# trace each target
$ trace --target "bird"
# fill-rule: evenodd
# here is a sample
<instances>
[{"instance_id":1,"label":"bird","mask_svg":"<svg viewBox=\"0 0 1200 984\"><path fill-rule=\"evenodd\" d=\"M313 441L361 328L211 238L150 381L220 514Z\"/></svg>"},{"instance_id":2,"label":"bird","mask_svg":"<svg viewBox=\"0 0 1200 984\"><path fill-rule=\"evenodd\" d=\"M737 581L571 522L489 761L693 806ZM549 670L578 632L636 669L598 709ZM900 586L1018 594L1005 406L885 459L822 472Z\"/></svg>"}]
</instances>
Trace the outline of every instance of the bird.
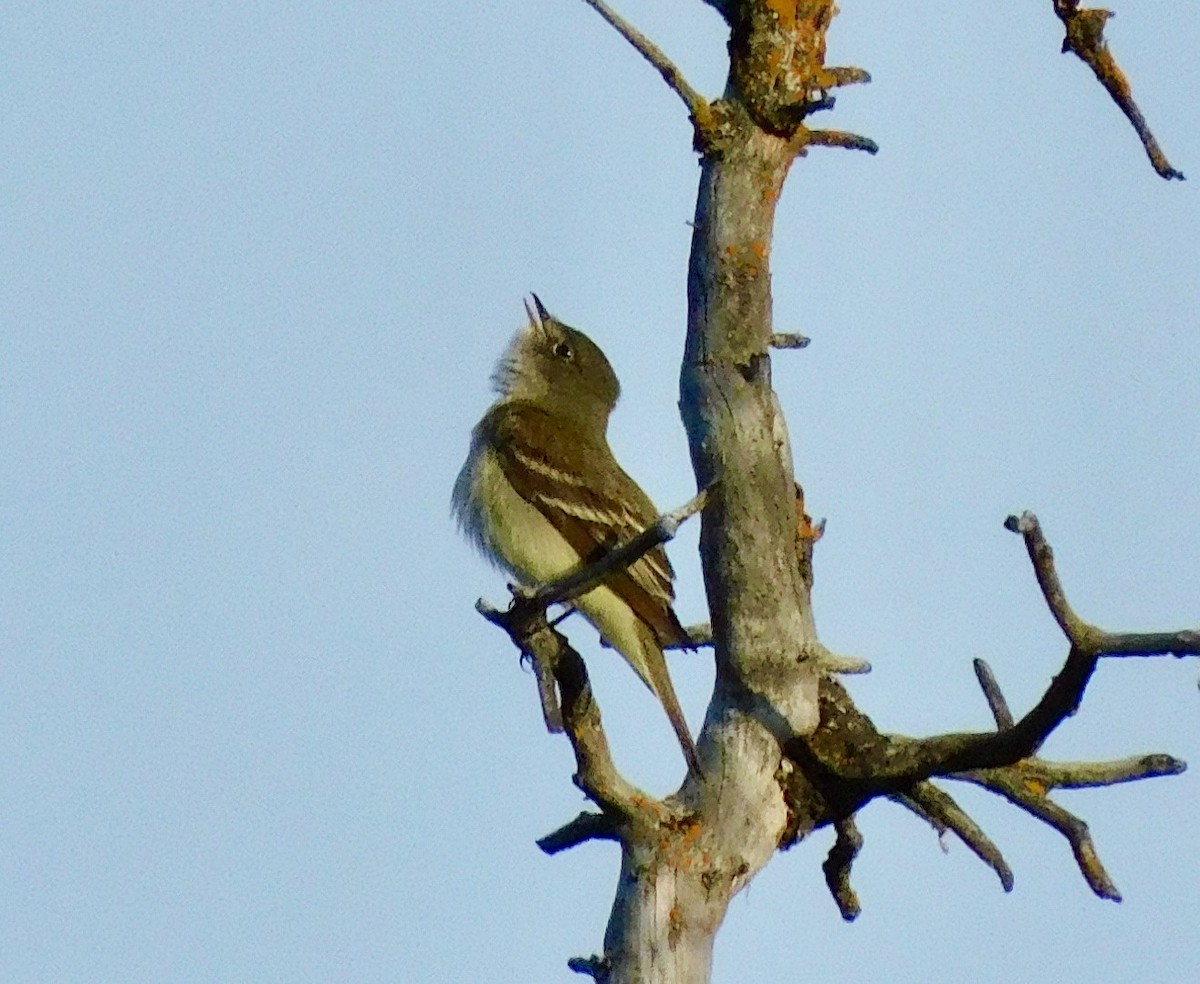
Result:
<instances>
[{"instance_id":1,"label":"bird","mask_svg":"<svg viewBox=\"0 0 1200 984\"><path fill-rule=\"evenodd\" d=\"M607 440L607 424L621 392L618 380L606 355L587 335L552 316L535 293L525 304L527 324L517 331L491 375L497 397L472 432L470 449L453 488L452 509L462 533L491 561L511 573L525 588L548 583L633 537L657 520L658 514L650 498L616 461ZM574 599L574 606L598 631L604 642L619 652L663 706L692 772L701 773L699 756L671 680L663 648L689 644L690 637L674 611L674 572L663 548L658 545L625 569L610 573L601 584Z\"/></svg>"}]
</instances>

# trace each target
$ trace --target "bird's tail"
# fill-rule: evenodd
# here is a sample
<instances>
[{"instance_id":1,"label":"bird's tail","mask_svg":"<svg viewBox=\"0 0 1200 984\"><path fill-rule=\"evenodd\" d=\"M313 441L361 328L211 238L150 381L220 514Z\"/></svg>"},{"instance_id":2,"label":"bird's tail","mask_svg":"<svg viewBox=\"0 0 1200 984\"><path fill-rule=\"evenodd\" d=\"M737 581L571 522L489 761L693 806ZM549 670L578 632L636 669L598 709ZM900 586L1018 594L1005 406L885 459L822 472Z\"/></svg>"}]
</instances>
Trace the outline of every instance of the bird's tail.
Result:
<instances>
[{"instance_id":1,"label":"bird's tail","mask_svg":"<svg viewBox=\"0 0 1200 984\"><path fill-rule=\"evenodd\" d=\"M644 626L641 667L635 664L634 668L660 701L677 736L690 769L697 777L702 774L698 753L668 672L664 651L649 626Z\"/></svg>"},{"instance_id":2,"label":"bird's tail","mask_svg":"<svg viewBox=\"0 0 1200 984\"><path fill-rule=\"evenodd\" d=\"M657 695L662 703L672 726L676 733L690 770L698 777L702 774L697 748L691 735L682 710L669 677L664 674L664 686L657 688Z\"/></svg>"}]
</instances>

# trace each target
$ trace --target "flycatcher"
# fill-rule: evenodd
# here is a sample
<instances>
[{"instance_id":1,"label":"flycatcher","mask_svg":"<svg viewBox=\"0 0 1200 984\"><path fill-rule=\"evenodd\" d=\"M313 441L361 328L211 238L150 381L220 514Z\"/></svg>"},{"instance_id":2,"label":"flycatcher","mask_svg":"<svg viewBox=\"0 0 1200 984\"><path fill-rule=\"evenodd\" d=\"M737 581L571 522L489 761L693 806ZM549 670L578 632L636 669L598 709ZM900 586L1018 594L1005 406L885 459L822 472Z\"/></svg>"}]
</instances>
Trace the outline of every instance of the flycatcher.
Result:
<instances>
[{"instance_id":1,"label":"flycatcher","mask_svg":"<svg viewBox=\"0 0 1200 984\"><path fill-rule=\"evenodd\" d=\"M535 311L526 304L528 323L514 337L491 377L498 397L473 431L470 451L454 486L452 505L460 527L480 551L528 587L555 581L581 563L634 537L658 518L649 497L616 461L606 440L607 423L619 396L619 383L606 356L585 334L553 318L534 294ZM659 546L574 601L575 606L596 627L603 639L623 656L663 705L692 769L700 774L697 752L666 668L663 646L687 643L688 636L672 608L674 573L664 550Z\"/></svg>"}]
</instances>

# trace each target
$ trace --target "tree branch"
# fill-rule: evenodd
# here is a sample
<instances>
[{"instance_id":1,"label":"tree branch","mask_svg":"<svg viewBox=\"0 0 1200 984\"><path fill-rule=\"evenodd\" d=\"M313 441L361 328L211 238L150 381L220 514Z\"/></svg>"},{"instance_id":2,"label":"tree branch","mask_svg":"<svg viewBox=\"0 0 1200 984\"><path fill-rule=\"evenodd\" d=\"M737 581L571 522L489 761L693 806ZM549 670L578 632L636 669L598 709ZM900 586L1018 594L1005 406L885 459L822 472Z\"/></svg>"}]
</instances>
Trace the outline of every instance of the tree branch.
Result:
<instances>
[{"instance_id":1,"label":"tree branch","mask_svg":"<svg viewBox=\"0 0 1200 984\"><path fill-rule=\"evenodd\" d=\"M822 866L827 885L845 921L854 921L861 912L859 900L849 880L852 864L863 844L863 839L852 816L839 821L835 825L837 835L836 840Z\"/></svg>"},{"instance_id":2,"label":"tree branch","mask_svg":"<svg viewBox=\"0 0 1200 984\"><path fill-rule=\"evenodd\" d=\"M476 610L491 622L505 629L533 664L543 716L548 732L560 733L564 730L562 714L555 692L555 664L539 658L525 646L517 634L536 630L550 606L575 598L601 583L610 573L627 568L650 550L672 539L683 522L704 508L709 490L703 490L679 509L661 515L657 521L635 537L592 561L578 566L557 581L531 589L509 585L514 598L507 612L501 612L481 598L476 602Z\"/></svg>"},{"instance_id":3,"label":"tree branch","mask_svg":"<svg viewBox=\"0 0 1200 984\"><path fill-rule=\"evenodd\" d=\"M661 804L622 777L614 765L583 659L569 644L564 636L549 625L544 609L532 609L518 600L508 611L500 611L481 603L480 610L488 620L505 630L520 650L553 675L561 698L562 722L575 754L577 769L575 783L599 806L621 824L633 824L655 819L664 811Z\"/></svg>"},{"instance_id":4,"label":"tree branch","mask_svg":"<svg viewBox=\"0 0 1200 984\"><path fill-rule=\"evenodd\" d=\"M1114 633L1105 631L1085 621L1074 613L1067 601L1054 565L1053 551L1045 539L1036 516L1027 510L1019 517L1009 515L1004 524L1007 529L1022 535L1047 605L1072 646L1086 650L1096 656L1175 656L1200 655L1200 630L1182 630L1170 633Z\"/></svg>"},{"instance_id":5,"label":"tree branch","mask_svg":"<svg viewBox=\"0 0 1200 984\"><path fill-rule=\"evenodd\" d=\"M922 740L881 734L867 716L857 709L842 686L827 677L820 682L820 725L812 735L787 742L784 753L795 768L782 770L779 778L790 816L779 845L786 848L809 831L829 823L843 824L869 800L881 795L893 799L932 825L940 836L951 830L998 875L1006 891L1012 890L1013 873L994 843L949 795L928 780L934 775L975 784L1001 796L1058 831L1068 840L1080 871L1097 896L1118 901L1121 897L1099 858L1086 823L1048 798L1053 789L1094 787L1182 773L1187 765L1168 754L1153 754L1106 762L1047 762L1032 755L1052 730L1079 705L1086 683L1102 655L1195 655L1200 632L1117 634L1105 632L1080 618L1070 607L1055 568L1053 554L1034 515L1027 513L1007 520L1005 526L1021 534L1047 605L1071 644L1066 664L1036 706L1016 724L994 674L983 660L974 660L975 672L997 726L996 734L950 734ZM826 863L826 878L846 918L857 902L849 888L850 836L839 827L839 840ZM955 770L951 763L975 763Z\"/></svg>"},{"instance_id":6,"label":"tree branch","mask_svg":"<svg viewBox=\"0 0 1200 984\"><path fill-rule=\"evenodd\" d=\"M1027 510L1019 517L1010 515L1004 522L1005 528L1022 536L1040 588L1051 613L1072 646L1085 647L1101 632L1077 616L1068 603L1054 564L1053 550L1045 539L1036 516Z\"/></svg>"},{"instance_id":7,"label":"tree branch","mask_svg":"<svg viewBox=\"0 0 1200 984\"><path fill-rule=\"evenodd\" d=\"M1014 884L1013 873L997 846L968 814L957 803L949 794L928 780L916 784L904 793L891 796L893 800L913 812L931 825L941 838L948 832L953 832L973 853L996 873L1005 892L1011 892Z\"/></svg>"},{"instance_id":8,"label":"tree branch","mask_svg":"<svg viewBox=\"0 0 1200 984\"><path fill-rule=\"evenodd\" d=\"M864 658L836 653L818 641L807 645L797 658L811 661L823 671L831 674L854 675L866 674L872 671L872 664ZM714 644L711 625L707 622L686 627L689 640L667 647L671 649L694 649L704 647L710 647Z\"/></svg>"},{"instance_id":9,"label":"tree branch","mask_svg":"<svg viewBox=\"0 0 1200 984\"><path fill-rule=\"evenodd\" d=\"M849 771L838 773L842 779L862 783L865 791L872 789L892 793L931 776L1006 766L1031 756L1062 721L1076 711L1100 656L1128 655L1200 655L1200 632L1189 630L1173 633L1135 634L1106 633L1077 616L1068 603L1054 565L1053 552L1044 537L1036 516L1028 512L1008 518L1004 526L1022 535L1046 603L1071 644L1064 667L1054 679L1039 702L1019 721L994 733L948 734L917 740L894 736L885 741L880 759L851 766Z\"/></svg>"},{"instance_id":10,"label":"tree branch","mask_svg":"<svg viewBox=\"0 0 1200 984\"><path fill-rule=\"evenodd\" d=\"M1097 896L1115 901L1121 901L1121 896L1099 859L1086 822L1049 800L1041 787L1023 781L1017 766L1002 770L991 770L952 777L970 781L1002 796L1025 811L1059 831L1068 840L1082 875Z\"/></svg>"},{"instance_id":11,"label":"tree branch","mask_svg":"<svg viewBox=\"0 0 1200 984\"><path fill-rule=\"evenodd\" d=\"M770 341L771 347L778 349L801 349L807 347L811 342L810 338L798 333L772 333Z\"/></svg>"},{"instance_id":12,"label":"tree branch","mask_svg":"<svg viewBox=\"0 0 1200 984\"><path fill-rule=\"evenodd\" d=\"M589 976L599 984L605 984L610 979L611 971L609 962L605 957L598 955L593 955L589 957L576 957L568 959L568 968L578 974Z\"/></svg>"},{"instance_id":13,"label":"tree branch","mask_svg":"<svg viewBox=\"0 0 1200 984\"><path fill-rule=\"evenodd\" d=\"M1094 788L1183 773L1188 766L1183 761L1164 753L1155 753L1103 762L1052 762L1033 757L1000 769L971 770L948 776L991 788L990 783L1001 785L997 777L1003 778L1005 783L1013 778L1015 784L1041 797L1056 788Z\"/></svg>"},{"instance_id":14,"label":"tree branch","mask_svg":"<svg viewBox=\"0 0 1200 984\"><path fill-rule=\"evenodd\" d=\"M713 126L709 101L690 85L682 73L666 55L663 51L614 11L602 0L584 0L656 69L668 85L683 101L697 130L703 133ZM713 5L724 14L722 7L714 3Z\"/></svg>"},{"instance_id":15,"label":"tree branch","mask_svg":"<svg viewBox=\"0 0 1200 984\"><path fill-rule=\"evenodd\" d=\"M515 604L543 610L552 605L573 599L597 586L612 572L626 569L651 550L673 539L682 523L702 510L707 502L710 489L703 489L684 505L673 511L662 514L655 522L635 537L607 552L590 563L582 564L553 583L541 586L530 592L519 594Z\"/></svg>"},{"instance_id":16,"label":"tree branch","mask_svg":"<svg viewBox=\"0 0 1200 984\"><path fill-rule=\"evenodd\" d=\"M1014 722L1011 712L989 665L982 659L976 658L973 663L978 681L991 709L998 730L1004 730L1012 727Z\"/></svg>"},{"instance_id":17,"label":"tree branch","mask_svg":"<svg viewBox=\"0 0 1200 984\"><path fill-rule=\"evenodd\" d=\"M520 650L522 663L527 659L533 669L537 684L539 700L547 733L559 734L564 732L562 712L558 697L554 666L558 654L554 650L548 659L542 659L524 645L513 632L524 631L518 627L521 616L536 615L538 610L518 612L519 598L514 598L507 612L498 609L482 598L478 598L475 605L476 611L486 619L506 631ZM510 585L510 590L516 593L516 586ZM545 612L543 608L540 613L545 617Z\"/></svg>"},{"instance_id":18,"label":"tree branch","mask_svg":"<svg viewBox=\"0 0 1200 984\"><path fill-rule=\"evenodd\" d=\"M1080 9L1078 0L1054 0L1054 11L1066 28L1062 48L1063 53L1072 52L1088 65L1133 126L1155 171L1165 179L1184 180L1185 176L1170 165L1143 115L1133 99L1129 81L1108 49L1103 33L1105 23L1114 13L1104 9Z\"/></svg>"},{"instance_id":19,"label":"tree branch","mask_svg":"<svg viewBox=\"0 0 1200 984\"><path fill-rule=\"evenodd\" d=\"M870 673L872 669L871 662L861 657L843 655L830 650L821 643L806 647L802 658L812 660L824 673L844 675L861 675Z\"/></svg>"},{"instance_id":20,"label":"tree branch","mask_svg":"<svg viewBox=\"0 0 1200 984\"><path fill-rule=\"evenodd\" d=\"M1168 755L1156 754L1103 763L1052 763L1036 758L1029 758L1000 769L973 770L948 777L973 783L1000 795L1060 832L1067 838L1081 872L1091 888L1099 897L1120 901L1120 895L1099 859L1086 823L1049 799L1049 792L1057 788L1075 788L1108 785L1164 775L1178 774L1187 767L1184 763ZM1003 728L1002 719L1007 710L1007 702L985 663L977 659L976 668L986 695L996 714L998 727Z\"/></svg>"},{"instance_id":21,"label":"tree branch","mask_svg":"<svg viewBox=\"0 0 1200 984\"><path fill-rule=\"evenodd\" d=\"M1049 799L1052 789L1102 786L1179 773L1185 770L1186 764L1168 755L1157 754L1099 763L1054 763L1031 757L1001 768L971 770L947 777L972 783L1000 795L1061 833L1068 840L1080 871L1095 894L1102 898L1120 901L1121 896L1101 863L1085 822ZM982 660L975 660L976 672L1000 730L1012 727L1008 705L991 671ZM929 790L945 795L927 781L907 793L930 813ZM1000 874L1007 891L1012 889L1012 876ZM924 790L924 797L915 796L917 788Z\"/></svg>"},{"instance_id":22,"label":"tree branch","mask_svg":"<svg viewBox=\"0 0 1200 984\"><path fill-rule=\"evenodd\" d=\"M870 138L849 132L826 129L809 129L802 126L792 141L797 154L804 155L808 146L821 146L857 150L873 155L879 151L878 144Z\"/></svg>"},{"instance_id":23,"label":"tree branch","mask_svg":"<svg viewBox=\"0 0 1200 984\"><path fill-rule=\"evenodd\" d=\"M1106 633L1099 645L1100 656L1125 657L1153 657L1167 655L1179 657L1200 655L1200 630L1183 630L1172 633L1132 633L1124 634Z\"/></svg>"},{"instance_id":24,"label":"tree branch","mask_svg":"<svg viewBox=\"0 0 1200 984\"><path fill-rule=\"evenodd\" d=\"M1027 783L1049 788L1091 788L1125 783L1148 778L1181 774L1188 768L1185 762L1162 752L1103 762L1049 762L1036 758L1027 759L1013 767L1021 770Z\"/></svg>"},{"instance_id":25,"label":"tree branch","mask_svg":"<svg viewBox=\"0 0 1200 984\"><path fill-rule=\"evenodd\" d=\"M537 841L537 846L548 855L553 855L577 846L591 840L619 840L619 832L611 816L607 814L584 811L566 824Z\"/></svg>"}]
</instances>

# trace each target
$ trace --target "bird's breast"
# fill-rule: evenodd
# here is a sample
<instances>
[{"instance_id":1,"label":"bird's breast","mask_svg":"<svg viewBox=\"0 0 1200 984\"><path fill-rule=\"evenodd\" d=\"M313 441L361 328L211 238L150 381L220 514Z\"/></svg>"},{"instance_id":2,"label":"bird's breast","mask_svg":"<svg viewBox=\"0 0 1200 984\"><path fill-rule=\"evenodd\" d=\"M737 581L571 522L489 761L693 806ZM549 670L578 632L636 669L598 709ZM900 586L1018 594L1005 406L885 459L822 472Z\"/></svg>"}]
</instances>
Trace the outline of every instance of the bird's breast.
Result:
<instances>
[{"instance_id":1,"label":"bird's breast","mask_svg":"<svg viewBox=\"0 0 1200 984\"><path fill-rule=\"evenodd\" d=\"M553 581L578 564L580 556L537 507L519 495L508 480L494 453L484 444L473 447L456 483L454 498L455 510L463 530L484 554L527 584L538 584Z\"/></svg>"}]
</instances>

